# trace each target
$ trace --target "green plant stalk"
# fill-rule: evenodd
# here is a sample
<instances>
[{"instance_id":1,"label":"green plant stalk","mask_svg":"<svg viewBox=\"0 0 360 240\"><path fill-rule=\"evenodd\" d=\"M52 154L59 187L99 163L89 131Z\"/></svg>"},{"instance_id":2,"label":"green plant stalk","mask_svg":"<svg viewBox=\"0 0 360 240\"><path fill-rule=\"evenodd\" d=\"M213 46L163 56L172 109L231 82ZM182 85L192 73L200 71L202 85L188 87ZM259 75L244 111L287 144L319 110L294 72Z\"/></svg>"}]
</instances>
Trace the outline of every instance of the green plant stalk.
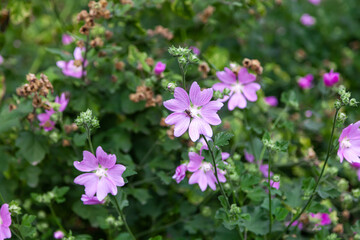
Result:
<instances>
[{"instance_id":1,"label":"green plant stalk","mask_svg":"<svg viewBox=\"0 0 360 240\"><path fill-rule=\"evenodd\" d=\"M86 125L85 129L86 128L88 143L91 151L95 156L95 154L92 143L91 138L91 132L90 130Z\"/></svg>"},{"instance_id":2,"label":"green plant stalk","mask_svg":"<svg viewBox=\"0 0 360 240\"><path fill-rule=\"evenodd\" d=\"M62 231L65 233L66 236L66 231L64 227L63 227L56 214L52 206L51 201L48 205L49 208L51 212L51 214L55 220L56 223L61 230Z\"/></svg>"},{"instance_id":3,"label":"green plant stalk","mask_svg":"<svg viewBox=\"0 0 360 240\"><path fill-rule=\"evenodd\" d=\"M269 186L268 190L269 204L269 235L271 235L272 229L272 212L271 195L271 186L270 179L271 179L270 175L271 171L270 172L271 166L271 162L270 155L271 155L269 151L268 169L268 182Z\"/></svg>"},{"instance_id":4,"label":"green plant stalk","mask_svg":"<svg viewBox=\"0 0 360 240\"><path fill-rule=\"evenodd\" d=\"M208 142L205 136L203 135L201 135L205 141L211 154L214 168L215 174L216 179L220 188L221 192L225 199L227 204L227 206L230 210L230 204L228 200L227 196L218 178L217 166L216 165L214 154L208 143Z\"/></svg>"},{"instance_id":5,"label":"green plant stalk","mask_svg":"<svg viewBox=\"0 0 360 240\"><path fill-rule=\"evenodd\" d=\"M5 201L0 191L0 199L4 204L5 202Z\"/></svg>"},{"instance_id":6,"label":"green plant stalk","mask_svg":"<svg viewBox=\"0 0 360 240\"><path fill-rule=\"evenodd\" d=\"M122 220L123 221L126 228L132 239L134 240L136 239L134 235L128 225L124 215L121 209L118 204L117 200L115 196L111 195L111 196L113 199L113 203L116 209Z\"/></svg>"},{"instance_id":7,"label":"green plant stalk","mask_svg":"<svg viewBox=\"0 0 360 240\"><path fill-rule=\"evenodd\" d=\"M336 112L334 117L331 135L328 147L327 152L326 158L320 174L315 186L310 197L308 201L299 214L296 215L293 219L288 225L285 230L284 230L280 236L284 234L283 233L286 233L293 223L304 213L308 206L310 206L311 203L315 195L317 188L322 177L329 158L332 147L333 138L336 122L338 113L340 109L336 109Z\"/></svg>"}]
</instances>

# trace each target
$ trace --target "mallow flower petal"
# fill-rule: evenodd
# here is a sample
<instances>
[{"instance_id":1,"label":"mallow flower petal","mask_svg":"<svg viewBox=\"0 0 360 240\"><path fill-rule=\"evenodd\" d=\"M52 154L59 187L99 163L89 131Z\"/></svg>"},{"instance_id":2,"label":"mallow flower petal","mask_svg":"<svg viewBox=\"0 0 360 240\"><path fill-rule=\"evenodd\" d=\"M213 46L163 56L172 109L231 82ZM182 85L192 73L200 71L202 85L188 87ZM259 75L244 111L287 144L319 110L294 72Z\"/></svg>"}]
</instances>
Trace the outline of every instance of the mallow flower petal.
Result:
<instances>
[{"instance_id":1,"label":"mallow flower petal","mask_svg":"<svg viewBox=\"0 0 360 240\"><path fill-rule=\"evenodd\" d=\"M244 97L241 93L236 93L231 96L229 101L228 104L228 109L231 111L235 109L235 107L238 107L242 109L246 107L247 103L246 104L246 99Z\"/></svg>"},{"instance_id":2,"label":"mallow flower petal","mask_svg":"<svg viewBox=\"0 0 360 240\"><path fill-rule=\"evenodd\" d=\"M65 68L67 63L64 61L57 61L56 64L58 67L62 69L63 68Z\"/></svg>"},{"instance_id":3,"label":"mallow flower petal","mask_svg":"<svg viewBox=\"0 0 360 240\"><path fill-rule=\"evenodd\" d=\"M193 82L190 88L190 92L189 93L191 102L195 105L198 106L202 106L208 103L211 99L213 95L213 89L209 88L210 89L204 89L202 92L197 82Z\"/></svg>"},{"instance_id":4,"label":"mallow flower petal","mask_svg":"<svg viewBox=\"0 0 360 240\"><path fill-rule=\"evenodd\" d=\"M125 185L125 183L122 177L123 172L126 170L126 167L120 164L116 164L116 165L107 171L107 174L110 179L114 182L116 186L121 186Z\"/></svg>"},{"instance_id":5,"label":"mallow flower petal","mask_svg":"<svg viewBox=\"0 0 360 240\"><path fill-rule=\"evenodd\" d=\"M0 216L2 220L2 226L7 227L9 227L11 224L11 215L9 211L9 205L7 204L3 204L0 210Z\"/></svg>"},{"instance_id":6,"label":"mallow flower petal","mask_svg":"<svg viewBox=\"0 0 360 240\"><path fill-rule=\"evenodd\" d=\"M216 178L213 172L211 171L207 171L206 174L207 182L210 188L215 191L216 189Z\"/></svg>"},{"instance_id":7,"label":"mallow flower petal","mask_svg":"<svg viewBox=\"0 0 360 240\"><path fill-rule=\"evenodd\" d=\"M90 197L94 196L96 192L98 187L99 177L94 174L96 173L86 173L80 175L74 179L74 183L85 186L85 194Z\"/></svg>"},{"instance_id":8,"label":"mallow flower petal","mask_svg":"<svg viewBox=\"0 0 360 240\"><path fill-rule=\"evenodd\" d=\"M111 168L115 165L116 161L116 155L112 154L108 154L104 152L101 146L98 146L97 150L96 151L96 156L100 165L105 168Z\"/></svg>"},{"instance_id":9,"label":"mallow flower petal","mask_svg":"<svg viewBox=\"0 0 360 240\"><path fill-rule=\"evenodd\" d=\"M115 184L108 178L106 177L102 177L99 181L97 188L96 194L99 201L102 201L108 194L109 193L113 194L111 195L116 195L117 193L117 188Z\"/></svg>"},{"instance_id":10,"label":"mallow flower petal","mask_svg":"<svg viewBox=\"0 0 360 240\"><path fill-rule=\"evenodd\" d=\"M216 112L223 106L223 103L222 103L218 101L211 101L203 107L201 108L200 113L203 119L208 123L212 125L218 125L221 123L221 119L220 118Z\"/></svg>"},{"instance_id":11,"label":"mallow flower petal","mask_svg":"<svg viewBox=\"0 0 360 240\"><path fill-rule=\"evenodd\" d=\"M189 160L190 160L187 166L187 170L191 172L195 172L196 171L200 168L202 161L204 158L204 157L194 152L189 152L188 157L189 155Z\"/></svg>"},{"instance_id":12,"label":"mallow flower petal","mask_svg":"<svg viewBox=\"0 0 360 240\"><path fill-rule=\"evenodd\" d=\"M211 128L209 124L202 119L198 118L194 118L191 122L189 126L189 135L192 141L194 142L199 139L200 135L201 134L202 134L208 137L212 137L213 133Z\"/></svg>"},{"instance_id":13,"label":"mallow flower petal","mask_svg":"<svg viewBox=\"0 0 360 240\"><path fill-rule=\"evenodd\" d=\"M188 105L187 105L183 102L177 99L171 99L163 102L164 107L171 111L176 112L183 112L190 106Z\"/></svg>"},{"instance_id":14,"label":"mallow flower petal","mask_svg":"<svg viewBox=\"0 0 360 240\"><path fill-rule=\"evenodd\" d=\"M4 238L11 238L11 231L9 227L1 226L2 230L1 228L0 232L1 230L4 236Z\"/></svg>"},{"instance_id":15,"label":"mallow flower petal","mask_svg":"<svg viewBox=\"0 0 360 240\"><path fill-rule=\"evenodd\" d=\"M261 88L260 84L256 83L249 83L251 84L246 84L243 89L243 92L245 96L249 101L253 102L257 100L257 96L256 91L257 91Z\"/></svg>"},{"instance_id":16,"label":"mallow flower petal","mask_svg":"<svg viewBox=\"0 0 360 240\"><path fill-rule=\"evenodd\" d=\"M236 82L236 75L228 68L224 68L224 71L222 71L216 72L216 75L220 81L224 82L222 83L232 84Z\"/></svg>"},{"instance_id":17,"label":"mallow flower petal","mask_svg":"<svg viewBox=\"0 0 360 240\"><path fill-rule=\"evenodd\" d=\"M221 91L221 92L226 88L231 89L231 85L229 84L223 83L219 82L221 83L216 83L211 87L216 91Z\"/></svg>"},{"instance_id":18,"label":"mallow flower petal","mask_svg":"<svg viewBox=\"0 0 360 240\"><path fill-rule=\"evenodd\" d=\"M182 88L180 87L176 87L174 91L174 98L180 101L184 105L188 107L189 105L190 107L190 102L188 93Z\"/></svg>"},{"instance_id":19,"label":"mallow flower petal","mask_svg":"<svg viewBox=\"0 0 360 240\"><path fill-rule=\"evenodd\" d=\"M174 132L174 136L179 137L185 133L189 126L190 121L190 117L185 113L184 112L182 113L173 113L168 116L165 120L165 123L171 125L175 125Z\"/></svg>"},{"instance_id":20,"label":"mallow flower petal","mask_svg":"<svg viewBox=\"0 0 360 240\"><path fill-rule=\"evenodd\" d=\"M205 191L207 187L207 179L205 173L201 170L199 170L192 174L192 175L189 179L189 184L193 184L198 183L199 187L200 187L201 191Z\"/></svg>"},{"instance_id":21,"label":"mallow flower petal","mask_svg":"<svg viewBox=\"0 0 360 240\"><path fill-rule=\"evenodd\" d=\"M360 162L359 155L350 148L346 149L344 149L343 152L344 158L351 163L358 163Z\"/></svg>"},{"instance_id":22,"label":"mallow flower petal","mask_svg":"<svg viewBox=\"0 0 360 240\"><path fill-rule=\"evenodd\" d=\"M241 68L238 73L238 79L240 83L244 83L243 84L252 82L256 80L256 76L253 74L247 72L249 71L245 68Z\"/></svg>"},{"instance_id":23,"label":"mallow flower petal","mask_svg":"<svg viewBox=\"0 0 360 240\"><path fill-rule=\"evenodd\" d=\"M77 161L74 162L74 167L80 171L87 172L96 170L98 167L98 161L92 153L88 151L83 151L83 159L81 162Z\"/></svg>"}]
</instances>

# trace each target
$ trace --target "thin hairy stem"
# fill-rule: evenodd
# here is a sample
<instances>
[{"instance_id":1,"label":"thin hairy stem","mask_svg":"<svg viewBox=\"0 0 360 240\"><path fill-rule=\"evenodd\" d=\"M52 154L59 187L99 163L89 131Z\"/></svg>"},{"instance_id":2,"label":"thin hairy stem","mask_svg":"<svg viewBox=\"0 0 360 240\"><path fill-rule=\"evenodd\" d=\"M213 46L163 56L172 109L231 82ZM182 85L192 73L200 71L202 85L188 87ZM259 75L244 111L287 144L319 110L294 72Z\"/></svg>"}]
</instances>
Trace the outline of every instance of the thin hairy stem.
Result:
<instances>
[{"instance_id":1,"label":"thin hairy stem","mask_svg":"<svg viewBox=\"0 0 360 240\"><path fill-rule=\"evenodd\" d=\"M272 212L271 195L271 185L270 181L271 177L270 174L271 176L271 170L270 172L271 166L271 160L270 155L271 155L269 151L268 168L268 182L269 186L268 190L269 204L269 236L271 235L272 229Z\"/></svg>"},{"instance_id":2,"label":"thin hairy stem","mask_svg":"<svg viewBox=\"0 0 360 240\"><path fill-rule=\"evenodd\" d=\"M95 155L95 154L92 143L91 136L91 132L89 128L89 127L86 126L85 128L86 128L87 137L89 146L92 153Z\"/></svg>"},{"instance_id":3,"label":"thin hairy stem","mask_svg":"<svg viewBox=\"0 0 360 240\"><path fill-rule=\"evenodd\" d=\"M116 209L122 220L123 221L126 228L126 229L130 235L133 240L135 240L136 239L134 235L128 225L124 215L120 207L119 206L118 202L116 198L116 197L111 195L111 196L113 199L113 201L112 201Z\"/></svg>"}]
</instances>

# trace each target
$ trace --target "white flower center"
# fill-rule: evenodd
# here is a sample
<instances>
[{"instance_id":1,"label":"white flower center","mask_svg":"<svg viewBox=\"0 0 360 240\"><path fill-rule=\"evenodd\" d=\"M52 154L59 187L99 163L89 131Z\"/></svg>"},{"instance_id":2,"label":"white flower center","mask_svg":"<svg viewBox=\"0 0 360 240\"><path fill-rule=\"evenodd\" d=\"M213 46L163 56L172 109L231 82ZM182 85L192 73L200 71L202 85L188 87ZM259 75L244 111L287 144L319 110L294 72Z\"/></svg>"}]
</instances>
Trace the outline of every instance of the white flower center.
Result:
<instances>
[{"instance_id":1,"label":"white flower center","mask_svg":"<svg viewBox=\"0 0 360 240\"><path fill-rule=\"evenodd\" d=\"M232 85L232 88L234 92L241 93L243 91L244 87L245 86L240 83L235 83L237 84Z\"/></svg>"},{"instance_id":2,"label":"white flower center","mask_svg":"<svg viewBox=\"0 0 360 240\"><path fill-rule=\"evenodd\" d=\"M203 163L202 164L201 169L205 172L207 172L211 170L212 169L212 165L209 163L205 162Z\"/></svg>"},{"instance_id":3,"label":"white flower center","mask_svg":"<svg viewBox=\"0 0 360 240\"><path fill-rule=\"evenodd\" d=\"M195 106L190 106L190 108L189 109L185 111L190 117L200 117L200 111L201 107Z\"/></svg>"},{"instance_id":4,"label":"white flower center","mask_svg":"<svg viewBox=\"0 0 360 240\"><path fill-rule=\"evenodd\" d=\"M341 146L344 148L348 148L351 147L351 144L348 138L344 138L341 142Z\"/></svg>"},{"instance_id":5,"label":"white flower center","mask_svg":"<svg viewBox=\"0 0 360 240\"><path fill-rule=\"evenodd\" d=\"M107 171L107 169L102 168L100 164L99 166L100 167L96 170L95 175L100 178L102 177L106 177Z\"/></svg>"}]
</instances>

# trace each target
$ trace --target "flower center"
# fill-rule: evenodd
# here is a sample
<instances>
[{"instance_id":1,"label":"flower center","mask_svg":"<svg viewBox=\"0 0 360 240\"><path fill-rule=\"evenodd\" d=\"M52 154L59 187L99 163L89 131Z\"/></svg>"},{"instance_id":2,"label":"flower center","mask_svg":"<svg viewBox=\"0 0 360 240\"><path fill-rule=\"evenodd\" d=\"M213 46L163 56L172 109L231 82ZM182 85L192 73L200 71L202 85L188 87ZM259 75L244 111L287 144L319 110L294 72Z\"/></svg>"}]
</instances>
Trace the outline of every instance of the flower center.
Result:
<instances>
[{"instance_id":1,"label":"flower center","mask_svg":"<svg viewBox=\"0 0 360 240\"><path fill-rule=\"evenodd\" d=\"M199 107L191 105L189 109L185 110L186 113L191 117L200 117L200 111L201 107Z\"/></svg>"},{"instance_id":2,"label":"flower center","mask_svg":"<svg viewBox=\"0 0 360 240\"><path fill-rule=\"evenodd\" d=\"M204 172L207 172L211 170L212 169L212 165L209 163L205 162L201 164L203 165L201 167Z\"/></svg>"},{"instance_id":3,"label":"flower center","mask_svg":"<svg viewBox=\"0 0 360 240\"><path fill-rule=\"evenodd\" d=\"M96 170L95 175L100 178L102 177L106 177L107 171L107 169L102 168L100 164L99 166L100 167Z\"/></svg>"},{"instance_id":4,"label":"flower center","mask_svg":"<svg viewBox=\"0 0 360 240\"><path fill-rule=\"evenodd\" d=\"M344 138L341 143L341 145L343 148L347 148L351 147L351 144L348 138Z\"/></svg>"},{"instance_id":5,"label":"flower center","mask_svg":"<svg viewBox=\"0 0 360 240\"><path fill-rule=\"evenodd\" d=\"M234 87L232 87L234 92L241 93L243 91L244 85L241 84L241 83L237 83L232 86Z\"/></svg>"}]
</instances>

